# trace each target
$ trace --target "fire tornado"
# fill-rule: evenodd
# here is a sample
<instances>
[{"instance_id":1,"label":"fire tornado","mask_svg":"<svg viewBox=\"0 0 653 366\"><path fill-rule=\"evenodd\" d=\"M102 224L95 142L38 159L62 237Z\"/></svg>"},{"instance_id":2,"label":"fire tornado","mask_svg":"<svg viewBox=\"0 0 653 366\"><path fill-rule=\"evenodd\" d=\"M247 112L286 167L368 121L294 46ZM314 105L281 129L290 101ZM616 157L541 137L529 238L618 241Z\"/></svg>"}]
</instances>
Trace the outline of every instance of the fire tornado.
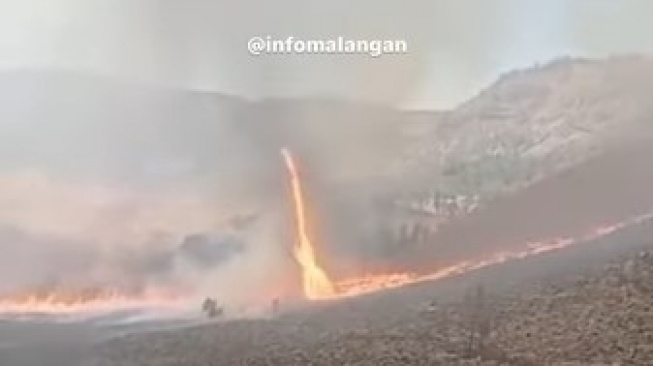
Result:
<instances>
[{"instance_id":1,"label":"fire tornado","mask_svg":"<svg viewBox=\"0 0 653 366\"><path fill-rule=\"evenodd\" d=\"M290 150L284 149L280 152L288 172L294 216L294 235L293 256L300 269L303 294L307 300L328 300L352 297L421 282L437 280L465 273L489 266L558 250L582 243L592 242L626 228L653 220L653 212L647 212L615 222L592 227L576 235L546 239L528 243L520 249L490 253L471 257L467 260L436 268L431 273L418 273L410 269L397 273L360 273L357 277L341 279L336 275L334 281L320 265L317 257L316 248L309 233L305 200L300 173ZM136 292L117 286L106 285L76 287L72 284L61 284L52 288L28 288L17 291L0 293L0 315L22 313L72 313L90 311L102 311L134 308L165 307L173 307L186 304L196 291L192 288L180 288L168 286L149 288Z\"/></svg>"},{"instance_id":2,"label":"fire tornado","mask_svg":"<svg viewBox=\"0 0 653 366\"><path fill-rule=\"evenodd\" d=\"M302 282L304 294L308 299L313 300L328 298L335 296L336 292L333 284L324 270L317 262L315 252L315 248L309 236L306 225L306 212L303 191L296 164L290 151L286 149L281 150L282 155L289 174L292 193L295 220L296 222L295 244L293 248L293 253L296 260L300 267L302 274Z\"/></svg>"},{"instance_id":3,"label":"fire tornado","mask_svg":"<svg viewBox=\"0 0 653 366\"><path fill-rule=\"evenodd\" d=\"M333 282L318 262L315 249L307 229L306 203L297 166L290 151L283 148L281 152L289 174L294 209L296 236L293 251L293 255L301 270L302 281L304 296L310 300L325 300L352 297L387 289L395 288L420 282L437 280L452 276L458 275L490 266L562 249L581 243L593 241L609 235L621 229L653 219L653 212L646 213L631 217L621 222L597 226L578 236L552 238L530 243L523 250L503 251L440 268L430 273L420 274L410 271L399 273L365 274L361 276Z\"/></svg>"}]
</instances>

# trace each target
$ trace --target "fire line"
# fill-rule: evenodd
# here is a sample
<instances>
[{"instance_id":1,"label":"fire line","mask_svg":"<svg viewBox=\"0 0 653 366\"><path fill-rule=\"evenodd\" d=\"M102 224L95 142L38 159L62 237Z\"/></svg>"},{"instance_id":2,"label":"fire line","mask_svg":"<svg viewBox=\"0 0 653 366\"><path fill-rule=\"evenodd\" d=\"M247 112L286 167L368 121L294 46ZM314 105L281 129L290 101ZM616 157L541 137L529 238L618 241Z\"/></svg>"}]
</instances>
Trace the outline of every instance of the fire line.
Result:
<instances>
[{"instance_id":1,"label":"fire line","mask_svg":"<svg viewBox=\"0 0 653 366\"><path fill-rule=\"evenodd\" d=\"M575 236L559 237L527 243L521 250L499 251L440 268L431 273L421 274L408 271L401 273L368 273L358 277L334 281L319 264L315 247L307 229L306 203L297 166L290 151L284 148L281 153L289 174L295 220L295 240L293 248L293 255L300 268L304 296L309 300L327 300L354 297L383 290L395 288L426 281L432 281L462 274L482 268L549 252L561 250L578 244L592 242L626 228L653 220L653 210L615 222L593 227ZM164 307L175 306L185 303L191 293L177 289L151 289L142 294L123 293L117 289L98 288L70 290L54 288L47 290L28 289L15 293L0 293L0 315L19 313L73 313L87 311L102 311L138 307Z\"/></svg>"}]
</instances>

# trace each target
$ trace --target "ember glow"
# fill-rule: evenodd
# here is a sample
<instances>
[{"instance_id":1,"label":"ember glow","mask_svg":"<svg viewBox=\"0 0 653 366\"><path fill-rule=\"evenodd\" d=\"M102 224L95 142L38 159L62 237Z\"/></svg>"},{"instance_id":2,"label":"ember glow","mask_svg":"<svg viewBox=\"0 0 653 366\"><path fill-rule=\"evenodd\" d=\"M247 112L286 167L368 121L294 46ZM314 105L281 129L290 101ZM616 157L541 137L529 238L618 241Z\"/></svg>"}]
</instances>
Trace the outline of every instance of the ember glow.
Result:
<instances>
[{"instance_id":1,"label":"ember glow","mask_svg":"<svg viewBox=\"0 0 653 366\"><path fill-rule=\"evenodd\" d=\"M324 270L317 262L315 253L315 249L307 231L306 222L306 214L304 196L298 170L292 155L289 150L283 148L282 155L289 175L293 201L296 230L295 244L293 248L293 253L296 260L300 267L302 274L302 283L305 296L311 300L325 299L334 297L336 294L333 284Z\"/></svg>"}]
</instances>

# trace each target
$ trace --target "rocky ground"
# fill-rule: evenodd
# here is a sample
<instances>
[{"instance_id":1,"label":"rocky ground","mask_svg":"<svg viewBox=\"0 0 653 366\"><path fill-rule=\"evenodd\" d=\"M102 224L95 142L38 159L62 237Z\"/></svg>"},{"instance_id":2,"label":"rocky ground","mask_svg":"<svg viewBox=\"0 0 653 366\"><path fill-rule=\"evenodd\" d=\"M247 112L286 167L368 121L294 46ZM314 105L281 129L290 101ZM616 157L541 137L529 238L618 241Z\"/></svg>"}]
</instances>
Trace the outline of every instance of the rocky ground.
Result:
<instances>
[{"instance_id":1,"label":"rocky ground","mask_svg":"<svg viewBox=\"0 0 653 366\"><path fill-rule=\"evenodd\" d=\"M93 366L177 365L485 365L653 365L653 242L630 239L650 236L653 226L649 223L645 232L641 230L635 235L618 234L614 237L562 251L479 271L468 275L331 304L323 304L285 314L275 319L226 322L186 330L127 336L102 344L94 352Z\"/></svg>"},{"instance_id":2,"label":"rocky ground","mask_svg":"<svg viewBox=\"0 0 653 366\"><path fill-rule=\"evenodd\" d=\"M511 357L528 361L532 364L548 364L565 360L596 365L600 364L647 365L653 364L653 252L649 249L627 258L611 262L599 269L561 282L546 284L536 291L504 300L504 304L497 313L497 324L488 342Z\"/></svg>"}]
</instances>

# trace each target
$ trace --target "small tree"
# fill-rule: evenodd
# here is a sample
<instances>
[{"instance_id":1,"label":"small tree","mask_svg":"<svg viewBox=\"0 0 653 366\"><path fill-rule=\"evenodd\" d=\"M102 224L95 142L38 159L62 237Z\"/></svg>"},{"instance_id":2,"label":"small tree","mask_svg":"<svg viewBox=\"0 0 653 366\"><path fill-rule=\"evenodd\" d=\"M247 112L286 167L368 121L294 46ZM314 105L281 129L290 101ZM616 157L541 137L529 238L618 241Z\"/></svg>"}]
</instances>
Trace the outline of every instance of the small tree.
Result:
<instances>
[{"instance_id":1,"label":"small tree","mask_svg":"<svg viewBox=\"0 0 653 366\"><path fill-rule=\"evenodd\" d=\"M223 315L224 311L222 307L218 307L217 301L214 299L210 298L206 298L202 305L202 309L205 314L210 318L212 318L219 317Z\"/></svg>"}]
</instances>

